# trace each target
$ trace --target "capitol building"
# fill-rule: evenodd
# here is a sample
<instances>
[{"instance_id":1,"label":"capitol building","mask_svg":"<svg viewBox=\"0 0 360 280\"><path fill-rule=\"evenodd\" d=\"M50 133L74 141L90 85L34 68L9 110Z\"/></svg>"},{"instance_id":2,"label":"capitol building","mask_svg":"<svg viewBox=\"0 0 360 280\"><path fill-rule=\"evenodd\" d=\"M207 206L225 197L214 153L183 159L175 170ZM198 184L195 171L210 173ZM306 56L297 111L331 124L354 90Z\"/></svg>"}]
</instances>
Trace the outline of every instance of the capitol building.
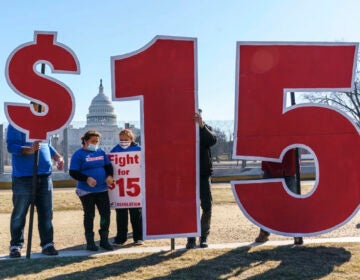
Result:
<instances>
[{"instance_id":1,"label":"capitol building","mask_svg":"<svg viewBox=\"0 0 360 280\"><path fill-rule=\"evenodd\" d=\"M88 130L97 130L101 135L100 147L106 152L109 152L119 141L119 132L124 128L129 128L133 131L135 137L135 141L140 144L140 129L128 123L120 122L124 124L124 127L118 126L117 116L111 101L104 93L104 88L102 84L102 80L100 80L99 90L96 96L92 99L86 119L86 124L82 123L83 127L75 127L74 124L70 124L67 128L63 129L60 133L52 135L49 140L58 152L64 156L65 162L65 167L64 171L67 172L70 159L73 153L77 150L82 147L81 138ZM2 133L0 133L0 139L2 138L0 153L0 175L5 172L10 173L11 167L11 155L7 151L5 138L7 131L7 125ZM6 177L6 180L10 181L10 177Z\"/></svg>"},{"instance_id":2,"label":"capitol building","mask_svg":"<svg viewBox=\"0 0 360 280\"><path fill-rule=\"evenodd\" d=\"M86 116L86 126L79 128L74 128L71 124L67 130L67 140L69 152L71 154L81 147L81 138L87 130L95 130L101 133L101 139L100 146L105 152L109 152L119 141L119 133L122 128L118 126L117 117L110 99L105 95L102 80L100 80L99 91L97 95L92 99L88 114ZM140 134L140 130L126 123L125 124L125 128L130 128L133 132L136 138L138 138ZM63 140L61 136L59 138L59 143Z\"/></svg>"}]
</instances>

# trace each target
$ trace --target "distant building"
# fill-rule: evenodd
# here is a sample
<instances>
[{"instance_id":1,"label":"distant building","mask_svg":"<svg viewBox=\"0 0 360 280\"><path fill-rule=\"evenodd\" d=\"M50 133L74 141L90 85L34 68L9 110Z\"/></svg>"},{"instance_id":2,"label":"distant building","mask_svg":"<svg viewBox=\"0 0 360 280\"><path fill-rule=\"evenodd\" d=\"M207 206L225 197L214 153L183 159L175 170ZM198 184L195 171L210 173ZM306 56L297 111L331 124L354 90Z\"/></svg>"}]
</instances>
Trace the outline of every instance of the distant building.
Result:
<instances>
[{"instance_id":1,"label":"distant building","mask_svg":"<svg viewBox=\"0 0 360 280\"><path fill-rule=\"evenodd\" d=\"M84 127L76 128L72 125L59 133L52 135L49 140L52 144L61 154L70 158L74 151L75 151L81 147L81 138L85 132L91 129L95 130L101 133L101 140L100 147L108 153L119 141L119 131L124 128L118 126L117 117L113 105L109 98L105 95L102 80L100 80L99 93L92 99L88 114L86 116L86 124ZM7 166L7 172L11 172L8 167L11 165L11 156L7 150L5 141L7 130L7 123L0 132L0 174L4 173L4 165ZM129 123L124 123L125 128L130 128L133 132L135 137L135 141L140 144L140 129ZM64 135L67 131L67 141L64 141ZM64 170L67 171L67 166Z\"/></svg>"},{"instance_id":2,"label":"distant building","mask_svg":"<svg viewBox=\"0 0 360 280\"><path fill-rule=\"evenodd\" d=\"M89 112L86 116L87 121L85 127L79 128L75 128L70 126L68 130L68 146L70 155L76 150L81 147L81 138L85 132L92 129L97 131L101 133L101 140L100 147L108 153L114 145L119 142L118 134L122 128L118 126L117 117L115 113L114 108L110 99L106 96L104 92L104 88L102 84L102 80L100 80L99 93L93 98L89 107ZM136 138L140 135L140 130L126 123L124 127L131 128Z\"/></svg>"}]
</instances>

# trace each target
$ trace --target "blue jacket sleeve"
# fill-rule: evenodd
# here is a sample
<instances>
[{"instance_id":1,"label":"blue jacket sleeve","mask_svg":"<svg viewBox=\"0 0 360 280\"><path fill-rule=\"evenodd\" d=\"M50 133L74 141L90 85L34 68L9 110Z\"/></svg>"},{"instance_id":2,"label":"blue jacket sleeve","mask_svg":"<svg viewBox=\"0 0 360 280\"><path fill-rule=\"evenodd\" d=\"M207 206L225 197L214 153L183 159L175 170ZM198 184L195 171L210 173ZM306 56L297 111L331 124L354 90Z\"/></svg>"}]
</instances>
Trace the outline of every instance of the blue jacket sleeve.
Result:
<instances>
[{"instance_id":1,"label":"blue jacket sleeve","mask_svg":"<svg viewBox=\"0 0 360 280\"><path fill-rule=\"evenodd\" d=\"M22 146L26 145L25 139L25 135L19 131L14 128L13 126L9 125L7 131L6 144L7 142L7 149L9 153L14 154L20 155L22 152Z\"/></svg>"}]
</instances>

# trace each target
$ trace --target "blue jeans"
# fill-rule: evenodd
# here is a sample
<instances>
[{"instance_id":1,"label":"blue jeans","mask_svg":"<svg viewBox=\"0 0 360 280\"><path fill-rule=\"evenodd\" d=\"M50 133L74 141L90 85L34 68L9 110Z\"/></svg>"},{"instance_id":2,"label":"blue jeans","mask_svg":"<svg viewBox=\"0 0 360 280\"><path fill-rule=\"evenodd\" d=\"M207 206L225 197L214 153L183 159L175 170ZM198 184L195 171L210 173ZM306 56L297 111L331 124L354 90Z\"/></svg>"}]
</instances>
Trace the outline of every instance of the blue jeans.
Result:
<instances>
[{"instance_id":1,"label":"blue jeans","mask_svg":"<svg viewBox=\"0 0 360 280\"><path fill-rule=\"evenodd\" d=\"M32 182L33 178L29 176L30 177L12 177L12 187L13 195L12 199L13 203L13 209L11 217L10 226L11 235L10 248L22 248L24 241L24 229L28 210L31 203L32 195ZM53 227L52 223L53 213L53 203L52 199L53 189L53 185L51 175L38 175L37 180L37 186L35 200L35 205L37 209L38 219L38 228L41 242L40 244L43 248L53 244Z\"/></svg>"}]
</instances>

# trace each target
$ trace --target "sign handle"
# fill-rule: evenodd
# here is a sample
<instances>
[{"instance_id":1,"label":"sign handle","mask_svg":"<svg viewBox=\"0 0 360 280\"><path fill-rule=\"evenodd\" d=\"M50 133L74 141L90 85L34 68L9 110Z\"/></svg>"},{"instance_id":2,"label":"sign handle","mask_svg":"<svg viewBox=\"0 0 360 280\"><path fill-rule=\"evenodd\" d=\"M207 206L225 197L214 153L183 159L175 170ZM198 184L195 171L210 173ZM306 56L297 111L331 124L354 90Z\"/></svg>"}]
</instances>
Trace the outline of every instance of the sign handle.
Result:
<instances>
[{"instance_id":1,"label":"sign handle","mask_svg":"<svg viewBox=\"0 0 360 280\"><path fill-rule=\"evenodd\" d=\"M34 211L34 207L36 195L37 187L38 179L37 181L38 175L37 177L38 168L39 154L39 150L36 150L34 156L33 174L32 183L32 189L31 200L30 211L29 224L28 239L27 246L26 259L30 259L31 254L32 236L33 227ZM45 65L43 62L41 65L41 73L45 75ZM39 103L38 108L38 112L42 111L41 105Z\"/></svg>"}]
</instances>

